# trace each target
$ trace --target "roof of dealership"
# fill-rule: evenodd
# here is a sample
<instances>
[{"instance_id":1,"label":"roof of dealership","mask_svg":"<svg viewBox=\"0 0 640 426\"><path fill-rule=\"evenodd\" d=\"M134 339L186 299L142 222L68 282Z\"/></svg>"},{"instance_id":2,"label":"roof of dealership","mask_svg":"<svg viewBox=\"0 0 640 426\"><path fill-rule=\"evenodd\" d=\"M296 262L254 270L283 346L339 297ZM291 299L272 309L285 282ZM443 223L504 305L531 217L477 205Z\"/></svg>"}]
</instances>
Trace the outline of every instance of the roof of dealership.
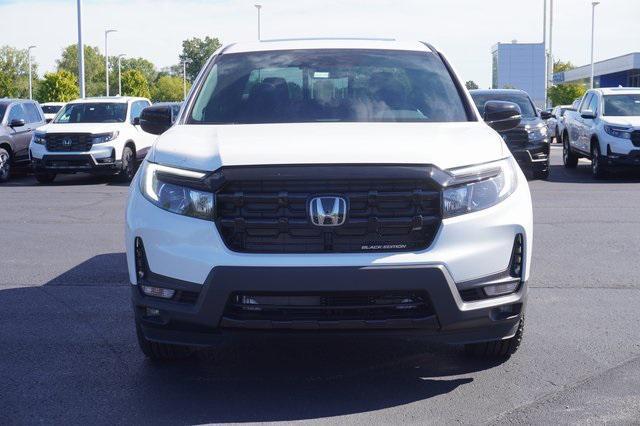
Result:
<instances>
[{"instance_id":1,"label":"roof of dealership","mask_svg":"<svg viewBox=\"0 0 640 426\"><path fill-rule=\"evenodd\" d=\"M640 51L631 53L600 61L594 63L594 75L597 76L605 75L637 69L640 69ZM589 64L567 71L554 73L553 78L553 83L561 83L577 81L590 78L591 74L591 65Z\"/></svg>"}]
</instances>

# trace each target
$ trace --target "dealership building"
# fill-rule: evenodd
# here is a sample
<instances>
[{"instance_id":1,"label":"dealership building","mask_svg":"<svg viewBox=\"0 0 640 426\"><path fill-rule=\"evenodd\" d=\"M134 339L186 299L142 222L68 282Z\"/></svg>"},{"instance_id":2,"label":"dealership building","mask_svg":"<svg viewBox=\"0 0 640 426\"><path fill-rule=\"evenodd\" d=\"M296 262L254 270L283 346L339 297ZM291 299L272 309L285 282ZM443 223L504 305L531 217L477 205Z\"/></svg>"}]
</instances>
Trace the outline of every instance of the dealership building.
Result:
<instances>
[{"instance_id":1,"label":"dealership building","mask_svg":"<svg viewBox=\"0 0 640 426\"><path fill-rule=\"evenodd\" d=\"M515 40L510 43L498 43L492 47L492 88L496 89L513 88L526 91L538 107L544 107L545 103L545 49L543 43L519 43Z\"/></svg>"},{"instance_id":2,"label":"dealership building","mask_svg":"<svg viewBox=\"0 0 640 426\"><path fill-rule=\"evenodd\" d=\"M616 87L620 86L629 87L640 87L640 51L597 62L594 65L594 87ZM589 84L591 73L591 66L590 64L567 71L555 73L553 77L554 84L572 83L583 84Z\"/></svg>"}]
</instances>

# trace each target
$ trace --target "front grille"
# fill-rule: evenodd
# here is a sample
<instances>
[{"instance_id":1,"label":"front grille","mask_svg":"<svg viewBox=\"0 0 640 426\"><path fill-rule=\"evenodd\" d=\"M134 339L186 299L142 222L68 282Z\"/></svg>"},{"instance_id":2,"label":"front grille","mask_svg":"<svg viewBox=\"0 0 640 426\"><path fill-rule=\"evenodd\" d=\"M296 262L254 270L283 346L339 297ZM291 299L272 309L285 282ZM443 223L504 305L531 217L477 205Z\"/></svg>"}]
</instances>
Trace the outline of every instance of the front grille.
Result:
<instances>
[{"instance_id":1,"label":"front grille","mask_svg":"<svg viewBox=\"0 0 640 426\"><path fill-rule=\"evenodd\" d=\"M366 321L408 319L416 319L429 317L435 314L428 297L425 292L401 291L390 291L388 292L338 292L287 294L280 293L250 294L235 294L230 297L225 310L224 317L234 321L272 321L276 322L297 321Z\"/></svg>"},{"instance_id":2,"label":"front grille","mask_svg":"<svg viewBox=\"0 0 640 426\"><path fill-rule=\"evenodd\" d=\"M392 178L376 179L358 179L346 177L332 180L299 179L253 180L228 180L217 193L217 227L227 247L237 252L265 253L385 252L425 250L431 243L441 222L440 207L440 191L423 173L424 179L396 179ZM318 226L311 223L309 211L310 199L318 196L340 196L347 200L348 210L345 223L339 226Z\"/></svg>"},{"instance_id":3,"label":"front grille","mask_svg":"<svg viewBox=\"0 0 640 426\"><path fill-rule=\"evenodd\" d=\"M44 155L42 162L46 168L59 169L88 169L92 168L94 164L90 155L86 154L87 155Z\"/></svg>"},{"instance_id":4,"label":"front grille","mask_svg":"<svg viewBox=\"0 0 640 426\"><path fill-rule=\"evenodd\" d=\"M91 138L91 134L87 133L61 133L59 134L47 134L45 137L47 150L53 152L85 152L90 150L92 146Z\"/></svg>"},{"instance_id":5,"label":"front grille","mask_svg":"<svg viewBox=\"0 0 640 426\"><path fill-rule=\"evenodd\" d=\"M632 132L631 133L631 140L634 146L639 147L640 147L640 130L636 130Z\"/></svg>"},{"instance_id":6,"label":"front grille","mask_svg":"<svg viewBox=\"0 0 640 426\"><path fill-rule=\"evenodd\" d=\"M507 144L513 144L517 145L522 144L526 144L528 141L528 133L523 129L519 129L518 128L510 130L500 133Z\"/></svg>"}]
</instances>

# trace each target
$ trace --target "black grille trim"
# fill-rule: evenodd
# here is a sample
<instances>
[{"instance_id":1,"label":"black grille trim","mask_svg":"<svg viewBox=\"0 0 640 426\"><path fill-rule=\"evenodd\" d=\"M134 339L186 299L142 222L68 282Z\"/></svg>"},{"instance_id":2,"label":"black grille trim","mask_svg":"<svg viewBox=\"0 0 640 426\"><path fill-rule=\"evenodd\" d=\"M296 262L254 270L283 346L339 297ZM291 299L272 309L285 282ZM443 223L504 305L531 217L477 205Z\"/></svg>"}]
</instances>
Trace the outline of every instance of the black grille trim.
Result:
<instances>
[{"instance_id":1,"label":"black grille trim","mask_svg":"<svg viewBox=\"0 0 640 426\"><path fill-rule=\"evenodd\" d=\"M429 247L441 223L440 188L431 178L432 168L428 166L339 166L320 166L256 167L221 169L214 180L218 183L216 225L227 247L233 251L256 253L337 253L418 251ZM349 206L347 220L343 225L334 227L321 227L311 224L309 217L309 202L313 197L333 195L345 198ZM319 179L322 175L329 178Z\"/></svg>"},{"instance_id":2,"label":"black grille trim","mask_svg":"<svg viewBox=\"0 0 640 426\"><path fill-rule=\"evenodd\" d=\"M523 145L528 143L528 134L526 130L517 128L500 133L503 138L508 145L512 144L517 145Z\"/></svg>"},{"instance_id":3,"label":"black grille trim","mask_svg":"<svg viewBox=\"0 0 640 426\"><path fill-rule=\"evenodd\" d=\"M267 321L269 328L288 328L297 323L308 322L316 324L319 328L337 326L340 321L352 325L356 322L390 321L390 324L398 325L398 321L409 321L404 324L411 327L415 319L417 325L425 318L434 318L435 312L428 296L424 291L376 291L370 292L269 293L237 293L230 296L225 309L223 323L231 327L252 328L263 328ZM249 299L253 303L246 303Z\"/></svg>"},{"instance_id":4,"label":"black grille trim","mask_svg":"<svg viewBox=\"0 0 640 426\"><path fill-rule=\"evenodd\" d=\"M631 132L631 140L633 145L637 147L640 147L640 130L635 130Z\"/></svg>"},{"instance_id":5,"label":"black grille trim","mask_svg":"<svg viewBox=\"0 0 640 426\"><path fill-rule=\"evenodd\" d=\"M92 146L92 133L52 133L45 136L46 147L48 151L55 152L85 152L90 150ZM62 141L66 139L71 140L71 145L64 146Z\"/></svg>"}]
</instances>

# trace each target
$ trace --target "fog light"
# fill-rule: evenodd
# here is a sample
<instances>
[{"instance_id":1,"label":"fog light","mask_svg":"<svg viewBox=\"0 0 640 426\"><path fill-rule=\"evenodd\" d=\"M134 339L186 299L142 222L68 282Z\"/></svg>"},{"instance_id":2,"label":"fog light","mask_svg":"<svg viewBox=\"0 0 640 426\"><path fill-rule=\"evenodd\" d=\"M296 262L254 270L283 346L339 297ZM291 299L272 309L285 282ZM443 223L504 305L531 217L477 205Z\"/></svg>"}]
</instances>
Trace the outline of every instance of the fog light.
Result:
<instances>
[{"instance_id":1,"label":"fog light","mask_svg":"<svg viewBox=\"0 0 640 426\"><path fill-rule=\"evenodd\" d=\"M513 282L503 283L491 285L483 287L484 292L487 296L492 297L511 293L515 291L519 283L517 280Z\"/></svg>"},{"instance_id":2,"label":"fog light","mask_svg":"<svg viewBox=\"0 0 640 426\"><path fill-rule=\"evenodd\" d=\"M170 299L175 295L175 290L145 285L141 285L141 288L144 294L148 296L157 297L166 299Z\"/></svg>"},{"instance_id":3,"label":"fog light","mask_svg":"<svg viewBox=\"0 0 640 426\"><path fill-rule=\"evenodd\" d=\"M146 307L146 316L160 316L160 312L158 309Z\"/></svg>"}]
</instances>

